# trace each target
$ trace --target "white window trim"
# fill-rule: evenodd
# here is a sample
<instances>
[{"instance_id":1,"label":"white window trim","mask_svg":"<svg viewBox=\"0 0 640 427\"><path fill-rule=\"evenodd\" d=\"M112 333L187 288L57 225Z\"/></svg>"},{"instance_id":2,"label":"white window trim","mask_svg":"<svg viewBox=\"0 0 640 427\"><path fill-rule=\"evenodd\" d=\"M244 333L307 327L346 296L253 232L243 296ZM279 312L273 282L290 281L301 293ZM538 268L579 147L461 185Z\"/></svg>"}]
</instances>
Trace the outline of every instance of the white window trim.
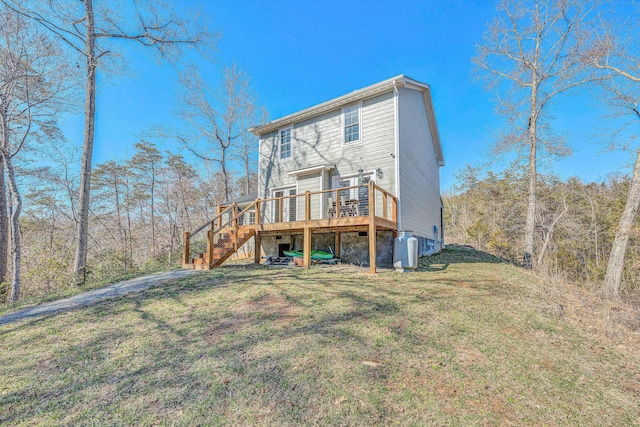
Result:
<instances>
[{"instance_id":1,"label":"white window trim","mask_svg":"<svg viewBox=\"0 0 640 427\"><path fill-rule=\"evenodd\" d=\"M348 146L361 144L363 141L362 105L362 101L345 106L341 108L341 136L342 146ZM345 139L345 110L358 106L358 116L359 134L359 138L358 140L346 142Z\"/></svg>"},{"instance_id":2,"label":"white window trim","mask_svg":"<svg viewBox=\"0 0 640 427\"><path fill-rule=\"evenodd\" d=\"M294 126L288 126L283 128L278 129L277 133L276 146L278 158L280 162L285 162L290 161L293 157L294 152L293 149L294 143L293 145L294 137ZM290 156L287 158L281 158L281 132L286 130L290 130Z\"/></svg>"}]
</instances>

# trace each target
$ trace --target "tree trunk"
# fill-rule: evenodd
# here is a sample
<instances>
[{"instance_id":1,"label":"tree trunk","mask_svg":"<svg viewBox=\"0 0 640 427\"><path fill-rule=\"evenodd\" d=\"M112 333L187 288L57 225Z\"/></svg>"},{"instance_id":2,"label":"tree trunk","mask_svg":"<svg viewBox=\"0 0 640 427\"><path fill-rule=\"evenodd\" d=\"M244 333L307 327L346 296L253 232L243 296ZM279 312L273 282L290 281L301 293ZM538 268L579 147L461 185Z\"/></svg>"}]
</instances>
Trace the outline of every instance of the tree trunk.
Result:
<instances>
[{"instance_id":1,"label":"tree trunk","mask_svg":"<svg viewBox=\"0 0 640 427\"><path fill-rule=\"evenodd\" d=\"M245 173L245 194L249 195L250 191L250 181L249 183L250 177L250 166L248 154L246 154L244 159Z\"/></svg>"},{"instance_id":2,"label":"tree trunk","mask_svg":"<svg viewBox=\"0 0 640 427\"><path fill-rule=\"evenodd\" d=\"M223 180L225 196L225 201L228 202L230 197L228 178L228 174L226 166L226 148L228 147L222 147L221 154L221 171L223 176Z\"/></svg>"},{"instance_id":3,"label":"tree trunk","mask_svg":"<svg viewBox=\"0 0 640 427\"><path fill-rule=\"evenodd\" d=\"M6 148L2 153L3 160L7 171L8 184L11 201L10 229L11 241L12 269L11 291L10 302L17 302L20 294L21 255L21 246L19 218L21 213L22 203L15 177L15 173L11 161L10 154Z\"/></svg>"},{"instance_id":4,"label":"tree trunk","mask_svg":"<svg viewBox=\"0 0 640 427\"><path fill-rule=\"evenodd\" d=\"M114 192L116 212L118 224L119 229L122 234L122 244L123 262L124 272L126 275L128 264L127 260L126 241L127 237L125 228L122 224L122 220L120 204L119 199L120 196L119 191L119 176L120 170L118 166L114 164Z\"/></svg>"},{"instance_id":5,"label":"tree trunk","mask_svg":"<svg viewBox=\"0 0 640 427\"><path fill-rule=\"evenodd\" d=\"M6 278L7 269L8 243L8 234L9 226L6 188L4 178L4 164L3 157L0 155L0 284L4 282ZM4 287L0 287L0 302L4 300Z\"/></svg>"},{"instance_id":6,"label":"tree trunk","mask_svg":"<svg viewBox=\"0 0 640 427\"><path fill-rule=\"evenodd\" d=\"M178 168L177 171L177 175L179 183L180 190L183 208L186 216L188 229L191 230L193 229L191 223L190 217L186 200L184 187L182 178L182 174L180 170Z\"/></svg>"},{"instance_id":7,"label":"tree trunk","mask_svg":"<svg viewBox=\"0 0 640 427\"><path fill-rule=\"evenodd\" d=\"M608 296L615 297L619 296L627 244L636 214L640 205L640 152L639 150L636 160L624 210L617 228L615 237L610 254L603 286L604 290Z\"/></svg>"},{"instance_id":8,"label":"tree trunk","mask_svg":"<svg viewBox=\"0 0 640 427\"><path fill-rule=\"evenodd\" d=\"M92 166L92 156L94 141L94 133L96 86L96 78L97 60L95 56L95 28L92 0L84 0L86 19L86 58L87 64L85 110L85 125L81 171L81 178L79 194L78 220L76 236L77 242L74 266L74 284L84 284L86 277L86 268L88 245L88 230L91 170Z\"/></svg>"},{"instance_id":9,"label":"tree trunk","mask_svg":"<svg viewBox=\"0 0 640 427\"><path fill-rule=\"evenodd\" d=\"M131 200L130 191L130 187L129 178L125 175L126 204L125 205L126 210L127 228L127 234L128 238L127 242L128 248L128 256L132 263L132 268L134 264L133 257L133 239L132 235L131 214L131 209L130 198Z\"/></svg>"},{"instance_id":10,"label":"tree trunk","mask_svg":"<svg viewBox=\"0 0 640 427\"><path fill-rule=\"evenodd\" d=\"M537 262L536 264L538 268L541 266L543 258L551 238L554 232L557 223L568 210L566 203L566 196L563 200L564 210L556 217L552 223L545 232L543 244L539 252Z\"/></svg>"},{"instance_id":11,"label":"tree trunk","mask_svg":"<svg viewBox=\"0 0 640 427\"><path fill-rule=\"evenodd\" d=\"M534 238L536 205L537 161L536 151L537 147L537 142L536 125L537 119L536 115L532 113L529 126L528 133L530 149L529 158L528 203L525 230L524 252L523 261L523 267L527 269L532 269L533 265ZM533 100L532 103L532 108L536 108L535 99L536 97L535 90L532 95Z\"/></svg>"},{"instance_id":12,"label":"tree trunk","mask_svg":"<svg viewBox=\"0 0 640 427\"><path fill-rule=\"evenodd\" d=\"M592 198L588 197L589 203L590 201L591 211L592 223L593 233L595 248L595 254L596 268L599 268L600 261L599 258L598 235L597 221L595 213L595 210Z\"/></svg>"},{"instance_id":13,"label":"tree trunk","mask_svg":"<svg viewBox=\"0 0 640 427\"><path fill-rule=\"evenodd\" d=\"M152 245L152 250L151 252L153 257L157 253L156 248L155 224L155 173L154 162L151 165L151 223Z\"/></svg>"}]
</instances>

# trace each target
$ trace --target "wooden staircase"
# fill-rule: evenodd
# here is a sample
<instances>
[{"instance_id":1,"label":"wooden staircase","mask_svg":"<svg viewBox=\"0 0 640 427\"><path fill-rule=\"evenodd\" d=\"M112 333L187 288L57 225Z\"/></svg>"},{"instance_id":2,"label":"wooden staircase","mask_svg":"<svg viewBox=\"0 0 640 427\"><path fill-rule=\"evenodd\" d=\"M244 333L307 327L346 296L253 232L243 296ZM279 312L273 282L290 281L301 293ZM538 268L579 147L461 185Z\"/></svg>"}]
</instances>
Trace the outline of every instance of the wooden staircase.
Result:
<instances>
[{"instance_id":1,"label":"wooden staircase","mask_svg":"<svg viewBox=\"0 0 640 427\"><path fill-rule=\"evenodd\" d=\"M247 211L255 206L255 202L239 212L236 202L220 212L217 216L200 227L192 234L185 231L184 242L184 249L183 268L202 270L209 270L219 266L230 257L251 238L255 235L255 227L251 225L239 225L244 224ZM207 231L206 242L206 251L195 258L190 258L190 239L210 225L210 229Z\"/></svg>"},{"instance_id":2,"label":"wooden staircase","mask_svg":"<svg viewBox=\"0 0 640 427\"><path fill-rule=\"evenodd\" d=\"M255 235L255 231L253 227L238 227L237 241L234 236L235 230L230 230L225 233L220 233L218 242L208 246L212 246L212 252L210 257L207 252L201 254L196 258L191 259L192 268L198 270L209 270L219 266L236 252L246 242Z\"/></svg>"}]
</instances>

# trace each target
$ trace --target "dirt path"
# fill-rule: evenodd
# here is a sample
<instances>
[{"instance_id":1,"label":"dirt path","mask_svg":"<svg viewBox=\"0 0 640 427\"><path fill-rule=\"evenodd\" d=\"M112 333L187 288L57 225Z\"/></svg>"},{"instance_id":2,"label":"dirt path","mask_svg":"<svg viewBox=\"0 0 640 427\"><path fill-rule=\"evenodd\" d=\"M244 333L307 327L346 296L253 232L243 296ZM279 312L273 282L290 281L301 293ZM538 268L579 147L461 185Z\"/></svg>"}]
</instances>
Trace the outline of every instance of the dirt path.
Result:
<instances>
[{"instance_id":1,"label":"dirt path","mask_svg":"<svg viewBox=\"0 0 640 427\"><path fill-rule=\"evenodd\" d=\"M153 274L123 281L98 289L86 292L67 298L42 304L37 306L23 309L15 312L0 316L0 325L12 322L30 318L52 315L57 313L64 312L95 304L106 299L117 297L126 294L145 290L152 286L160 284L170 280L184 277L199 272L192 270L172 270L172 271Z\"/></svg>"}]
</instances>

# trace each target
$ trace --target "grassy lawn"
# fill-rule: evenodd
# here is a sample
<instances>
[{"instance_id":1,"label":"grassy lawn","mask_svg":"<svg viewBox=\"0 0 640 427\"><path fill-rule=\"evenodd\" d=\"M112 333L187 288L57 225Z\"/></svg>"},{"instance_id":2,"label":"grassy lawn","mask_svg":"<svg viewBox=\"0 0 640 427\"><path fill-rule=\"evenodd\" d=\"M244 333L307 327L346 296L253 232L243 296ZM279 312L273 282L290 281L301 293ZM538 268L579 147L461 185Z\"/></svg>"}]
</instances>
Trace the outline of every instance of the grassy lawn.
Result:
<instances>
[{"instance_id":1,"label":"grassy lawn","mask_svg":"<svg viewBox=\"0 0 640 427\"><path fill-rule=\"evenodd\" d=\"M324 425L638 425L640 421L639 353L588 332L547 307L534 277L489 255L468 251L449 251L421 262L421 272L408 274L384 272L373 277L354 267L298 269L243 266L227 267L156 287L144 292L51 318L0 326L0 425L279 425L319 424Z\"/></svg>"}]
</instances>

